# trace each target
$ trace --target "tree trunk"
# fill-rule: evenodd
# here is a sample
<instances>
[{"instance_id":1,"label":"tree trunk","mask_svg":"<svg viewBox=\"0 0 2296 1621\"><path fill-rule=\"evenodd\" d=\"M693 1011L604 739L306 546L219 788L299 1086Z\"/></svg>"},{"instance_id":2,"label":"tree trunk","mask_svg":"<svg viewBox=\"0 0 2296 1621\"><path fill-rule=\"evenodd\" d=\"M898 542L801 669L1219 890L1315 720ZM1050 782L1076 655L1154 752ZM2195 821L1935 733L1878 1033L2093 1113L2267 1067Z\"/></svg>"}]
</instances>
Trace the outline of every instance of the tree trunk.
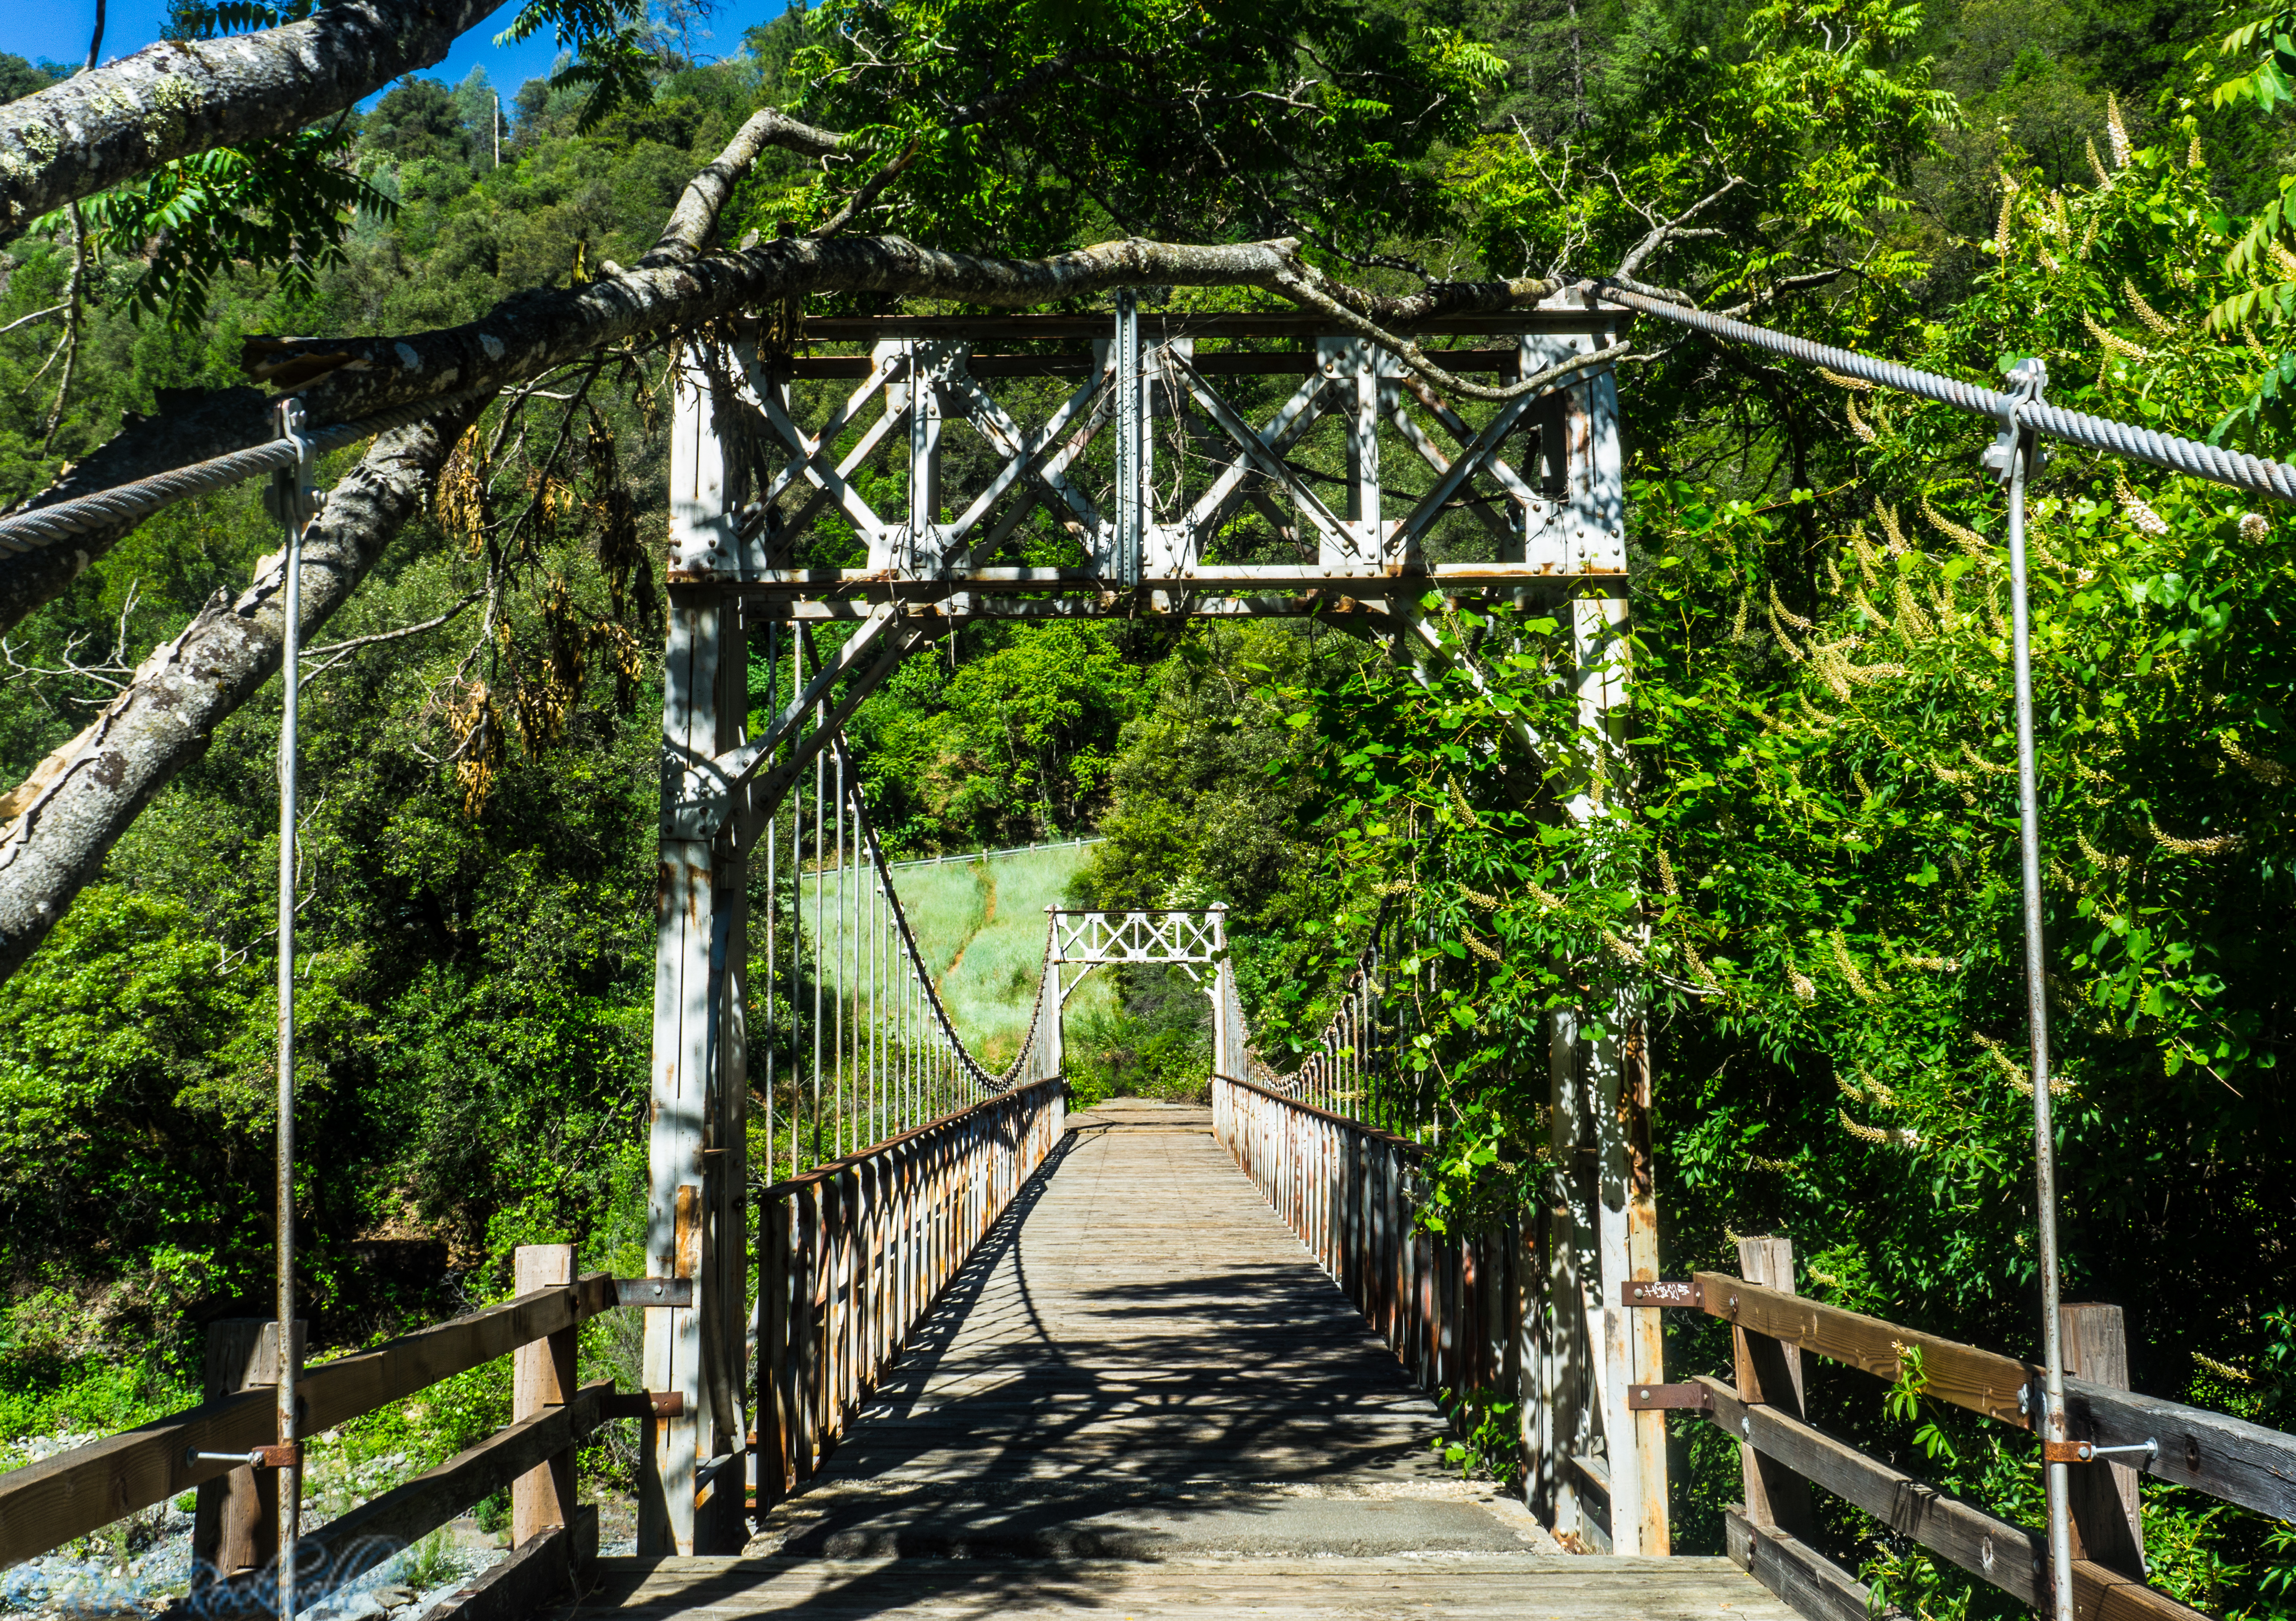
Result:
<instances>
[{"instance_id":1,"label":"tree trunk","mask_svg":"<svg viewBox=\"0 0 2296 1621\"><path fill-rule=\"evenodd\" d=\"M1280 274L1297 270L1296 243L1287 240L1221 246L1191 246L1128 239L1036 260L941 252L887 237L846 239L786 238L709 257L609 273L582 286L514 296L476 322L426 333L355 339L250 339L242 363L252 377L301 393L310 422L323 425L348 421L390 407L477 388L505 386L613 342L701 323L798 295L857 292L1006 307L1047 304L1129 285L1274 286Z\"/></svg>"},{"instance_id":2,"label":"tree trunk","mask_svg":"<svg viewBox=\"0 0 2296 1621\"><path fill-rule=\"evenodd\" d=\"M153 651L127 687L86 730L51 755L26 782L0 802L0 980L4 980L34 951L80 890L99 876L107 852L150 800L206 749L219 724L273 677L283 657L284 553L266 561L250 588L234 602L218 593L178 637ZM453 445L480 408L476 405L382 436L334 490L305 539L301 588L306 637L336 613L375 565L388 543L414 514Z\"/></svg>"},{"instance_id":3,"label":"tree trunk","mask_svg":"<svg viewBox=\"0 0 2296 1621\"><path fill-rule=\"evenodd\" d=\"M211 41L165 41L10 103L0 118L0 242L17 235L46 212L110 188L170 160L212 149L286 134L347 108L394 79L444 60L455 39L497 9L500 0L347 0L325 6L306 21Z\"/></svg>"}]
</instances>

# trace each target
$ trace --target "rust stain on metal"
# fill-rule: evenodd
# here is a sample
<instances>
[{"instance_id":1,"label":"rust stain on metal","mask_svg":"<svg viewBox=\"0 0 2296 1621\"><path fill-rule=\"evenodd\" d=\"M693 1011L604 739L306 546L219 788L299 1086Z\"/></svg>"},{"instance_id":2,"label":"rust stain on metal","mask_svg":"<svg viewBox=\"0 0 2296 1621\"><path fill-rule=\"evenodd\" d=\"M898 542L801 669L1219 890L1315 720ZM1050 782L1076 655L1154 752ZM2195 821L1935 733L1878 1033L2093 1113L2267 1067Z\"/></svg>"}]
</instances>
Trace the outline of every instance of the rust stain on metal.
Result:
<instances>
[{"instance_id":1,"label":"rust stain on metal","mask_svg":"<svg viewBox=\"0 0 2296 1621\"><path fill-rule=\"evenodd\" d=\"M682 1184L676 1189L675 1217L675 1255L673 1277L693 1278L698 1275L701 1263L701 1189L691 1184Z\"/></svg>"}]
</instances>

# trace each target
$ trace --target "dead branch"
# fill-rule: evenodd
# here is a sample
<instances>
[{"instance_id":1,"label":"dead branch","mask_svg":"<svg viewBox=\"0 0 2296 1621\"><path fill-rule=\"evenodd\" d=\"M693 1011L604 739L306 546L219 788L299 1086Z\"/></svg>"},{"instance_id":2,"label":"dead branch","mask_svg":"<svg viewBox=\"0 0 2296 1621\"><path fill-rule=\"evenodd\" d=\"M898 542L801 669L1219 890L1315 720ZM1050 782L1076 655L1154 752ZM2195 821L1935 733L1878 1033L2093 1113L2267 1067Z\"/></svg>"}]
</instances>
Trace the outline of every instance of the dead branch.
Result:
<instances>
[{"instance_id":1,"label":"dead branch","mask_svg":"<svg viewBox=\"0 0 2296 1621\"><path fill-rule=\"evenodd\" d=\"M0 335L13 331L20 327L62 312L70 307L68 302L30 312L0 327Z\"/></svg>"},{"instance_id":2,"label":"dead branch","mask_svg":"<svg viewBox=\"0 0 2296 1621\"><path fill-rule=\"evenodd\" d=\"M488 594L485 587L471 591L444 613L419 623L356 638L346 641L310 649L301 656L324 661L314 665L299 679L299 690L339 664L353 653L366 647L406 639L446 626Z\"/></svg>"}]
</instances>

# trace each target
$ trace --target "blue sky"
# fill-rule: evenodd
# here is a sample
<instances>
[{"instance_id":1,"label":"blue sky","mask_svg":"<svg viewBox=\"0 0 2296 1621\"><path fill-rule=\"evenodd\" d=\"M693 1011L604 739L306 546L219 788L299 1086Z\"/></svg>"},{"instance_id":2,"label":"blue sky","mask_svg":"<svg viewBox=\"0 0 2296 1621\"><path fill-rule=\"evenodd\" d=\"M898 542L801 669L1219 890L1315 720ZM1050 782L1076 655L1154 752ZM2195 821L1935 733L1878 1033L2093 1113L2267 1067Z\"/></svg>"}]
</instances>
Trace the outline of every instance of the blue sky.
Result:
<instances>
[{"instance_id":1,"label":"blue sky","mask_svg":"<svg viewBox=\"0 0 2296 1621\"><path fill-rule=\"evenodd\" d=\"M78 64L85 60L95 12L94 0L11 0L0 8L0 50L36 61L45 58ZM492 42L516 11L507 1L492 17L462 37L447 60L426 72L455 83L480 66L507 102L525 79L547 74L557 49L547 31L517 45L497 48ZM129 53L157 39L168 12L168 0L109 0L102 55L107 60ZM786 0L725 0L710 26L712 37L695 41L698 54L731 55L739 50L743 29L781 12Z\"/></svg>"}]
</instances>

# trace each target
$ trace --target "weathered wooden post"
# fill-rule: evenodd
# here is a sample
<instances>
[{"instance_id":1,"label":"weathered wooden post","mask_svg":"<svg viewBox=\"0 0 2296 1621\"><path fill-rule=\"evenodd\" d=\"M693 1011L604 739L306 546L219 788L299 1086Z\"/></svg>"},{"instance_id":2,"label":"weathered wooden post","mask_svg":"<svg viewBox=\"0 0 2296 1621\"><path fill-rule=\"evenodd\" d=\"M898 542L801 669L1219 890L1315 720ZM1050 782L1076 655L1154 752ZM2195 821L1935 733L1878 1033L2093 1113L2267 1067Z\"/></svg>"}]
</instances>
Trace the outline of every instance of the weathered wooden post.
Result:
<instances>
[{"instance_id":1,"label":"weathered wooden post","mask_svg":"<svg viewBox=\"0 0 2296 1621\"><path fill-rule=\"evenodd\" d=\"M1790 1417L1801 1418L1804 1412L1802 1370L1800 1348L1734 1325L1732 1330L1735 1383L1741 1399L1750 1403L1764 1403ZM1807 1481L1792 1469L1765 1457L1751 1444L1740 1443L1744 1517L1757 1531L1777 1530L1805 1540L1812 1530L1811 1505ZM1784 1237L1742 1238L1737 1243L1741 1276L1747 1281L1788 1294L1796 1293L1792 1241Z\"/></svg>"},{"instance_id":2,"label":"weathered wooden post","mask_svg":"<svg viewBox=\"0 0 2296 1621\"><path fill-rule=\"evenodd\" d=\"M2141 1581L2144 1575L2144 1544L2136 1469L2116 1461L2076 1467L2069 1471L2069 1498L2074 1555ZM2066 1375L2123 1391L2131 1388L2124 1318L2120 1306L2099 1304L2067 1304L2060 1306L2061 1338Z\"/></svg>"},{"instance_id":3,"label":"weathered wooden post","mask_svg":"<svg viewBox=\"0 0 2296 1621\"><path fill-rule=\"evenodd\" d=\"M277 1473L242 1467L197 1486L192 1553L193 1589L264 1569L273 1562L278 1552ZM277 1329L272 1319L227 1318L208 1324L201 1385L201 1401L213 1402L247 1389L274 1387L278 1379ZM295 1329L299 1340L305 1336L307 1325L299 1320Z\"/></svg>"},{"instance_id":4,"label":"weathered wooden post","mask_svg":"<svg viewBox=\"0 0 2296 1621\"><path fill-rule=\"evenodd\" d=\"M564 1405L576 1389L576 1329L570 1327L516 1349L513 1365L513 1421L536 1417L550 1406ZM573 1452L570 1446L512 1483L512 1547L521 1547L535 1535L572 1522L577 1505ZM521 1246L514 1252L514 1293L521 1296L546 1287L570 1285L574 1280L575 1247L570 1244Z\"/></svg>"}]
</instances>

